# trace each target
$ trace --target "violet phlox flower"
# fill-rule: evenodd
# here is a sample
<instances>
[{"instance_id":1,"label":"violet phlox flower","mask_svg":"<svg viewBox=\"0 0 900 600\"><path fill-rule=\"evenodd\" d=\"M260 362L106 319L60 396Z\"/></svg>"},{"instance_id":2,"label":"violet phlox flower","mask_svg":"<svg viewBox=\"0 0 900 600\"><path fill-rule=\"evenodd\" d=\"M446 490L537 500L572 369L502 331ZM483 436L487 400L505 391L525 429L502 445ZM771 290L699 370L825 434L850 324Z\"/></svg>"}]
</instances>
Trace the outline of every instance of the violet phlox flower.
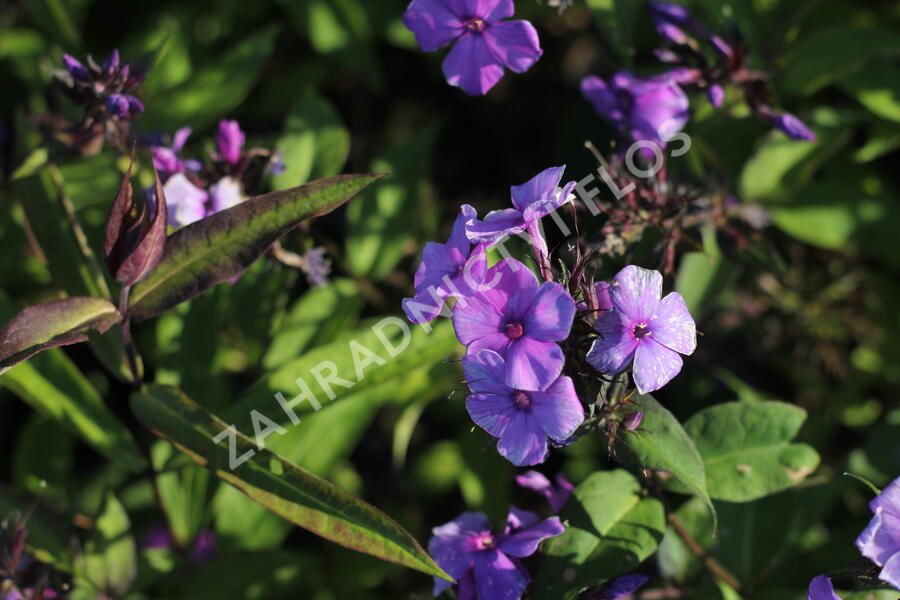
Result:
<instances>
[{"instance_id":1,"label":"violet phlox flower","mask_svg":"<svg viewBox=\"0 0 900 600\"><path fill-rule=\"evenodd\" d=\"M870 508L875 515L856 541L856 546L863 555L882 568L878 577L900 591L900 477L898 477L870 502Z\"/></svg>"},{"instance_id":2,"label":"violet phlox flower","mask_svg":"<svg viewBox=\"0 0 900 600\"><path fill-rule=\"evenodd\" d=\"M548 453L548 439L563 442L572 435L584 419L584 411L575 391L573 382L569 377L561 376L539 390L523 390L507 384L508 370L507 362L497 353L491 350L483 350L474 354L468 354L463 360L463 368L471 394L466 400L466 406L472 420L492 436L498 438L497 448L499 453L517 466L535 465L544 461Z\"/></svg>"},{"instance_id":3,"label":"violet phlox flower","mask_svg":"<svg viewBox=\"0 0 900 600\"><path fill-rule=\"evenodd\" d=\"M486 349L497 351L506 363L505 383L518 390L542 391L558 379L566 359L557 343L568 337L574 319L575 302L562 286L554 282L545 282L539 285L535 275L522 263L514 259L505 259L487 271L483 287L471 295L460 298L453 311L452 320L457 337L471 355Z\"/></svg>"},{"instance_id":4,"label":"violet phlox flower","mask_svg":"<svg viewBox=\"0 0 900 600\"><path fill-rule=\"evenodd\" d=\"M453 520L432 530L433 535L428 545L429 552L441 568L459 583L458 598L462 600L520 600L531 578L528 572L518 559L530 556L536 551L541 541L562 534L565 530L558 517L553 517L540 521L536 514L511 507L503 533L495 533L488 518L483 513L471 512L463 513ZM437 596L450 587L451 582L436 577L433 593Z\"/></svg>"},{"instance_id":5,"label":"violet phlox flower","mask_svg":"<svg viewBox=\"0 0 900 600\"><path fill-rule=\"evenodd\" d=\"M172 138L172 142L170 146L155 146L151 148L154 165L162 178L166 178L177 172L185 170L187 164L178 157L192 132L192 128L188 127L184 127L176 131Z\"/></svg>"},{"instance_id":6,"label":"violet phlox flower","mask_svg":"<svg viewBox=\"0 0 900 600\"><path fill-rule=\"evenodd\" d=\"M833 585L830 579L824 575L819 575L811 580L808 589L807 600L842 600L834 591Z\"/></svg>"},{"instance_id":7,"label":"violet phlox flower","mask_svg":"<svg viewBox=\"0 0 900 600\"><path fill-rule=\"evenodd\" d=\"M681 295L675 291L662 298L662 274L631 265L621 270L615 277L610 290L612 309L603 313L596 321L595 328L600 336L593 344L587 356L588 362L600 371L612 375L618 374L633 362L633 377L639 393L644 394L660 388L677 375L682 366L681 354L691 355L696 347L696 327Z\"/></svg>"},{"instance_id":8,"label":"violet phlox flower","mask_svg":"<svg viewBox=\"0 0 900 600\"><path fill-rule=\"evenodd\" d=\"M480 246L472 248L472 244L466 235L466 223L475 217L475 209L468 205L462 205L446 243L429 242L424 248L421 261L416 271L414 279L414 297L403 299L403 308L409 320L417 324L432 320L440 314L446 299L450 297L458 297L472 294L483 282L487 265L484 248Z\"/></svg>"},{"instance_id":9,"label":"violet phlox flower","mask_svg":"<svg viewBox=\"0 0 900 600\"><path fill-rule=\"evenodd\" d=\"M772 117L772 125L783 132L792 140L805 141L815 141L816 137L814 133L799 119L795 116L789 113L782 113Z\"/></svg>"},{"instance_id":10,"label":"violet phlox flower","mask_svg":"<svg viewBox=\"0 0 900 600\"><path fill-rule=\"evenodd\" d=\"M504 67L518 73L526 72L542 54L536 29L525 20L506 20L514 15L514 0L412 0L403 16L403 22L414 34L417 42L423 51L430 52L454 43L443 63L443 70L448 83L461 89L470 95L484 95L503 77Z\"/></svg>"},{"instance_id":11,"label":"violet phlox flower","mask_svg":"<svg viewBox=\"0 0 900 600\"><path fill-rule=\"evenodd\" d=\"M595 76L585 77L581 83L582 94L590 101L597 113L636 141L649 141L661 146L684 127L688 120L688 98L673 76L654 77L642 79L622 70L607 81Z\"/></svg>"},{"instance_id":12,"label":"violet phlox flower","mask_svg":"<svg viewBox=\"0 0 900 600\"><path fill-rule=\"evenodd\" d=\"M543 474L534 470L530 470L515 477L516 481L519 486L533 491L545 497L548 501L553 512L559 512L571 497L574 487L560 472L555 477L555 485Z\"/></svg>"},{"instance_id":13,"label":"violet phlox flower","mask_svg":"<svg viewBox=\"0 0 900 600\"><path fill-rule=\"evenodd\" d=\"M245 140L245 135L236 120L222 120L219 124L215 139L217 150L220 157L231 165L237 164L240 160Z\"/></svg>"},{"instance_id":14,"label":"violet phlox flower","mask_svg":"<svg viewBox=\"0 0 900 600\"><path fill-rule=\"evenodd\" d=\"M631 598L635 592L645 585L649 580L648 576L640 574L629 574L614 579L607 583L599 595L600 600L623 600L627 598Z\"/></svg>"},{"instance_id":15,"label":"violet phlox flower","mask_svg":"<svg viewBox=\"0 0 900 600\"><path fill-rule=\"evenodd\" d=\"M531 242L539 257L547 255L546 243L539 227L539 222L541 218L555 211L574 198L572 192L577 182L569 181L561 189L560 185L566 165L546 169L523 184L512 186L510 190L513 208L498 210L488 213L483 220L473 219L466 225L466 233L471 241L483 243L495 243L510 235L515 235L527 231Z\"/></svg>"}]
</instances>

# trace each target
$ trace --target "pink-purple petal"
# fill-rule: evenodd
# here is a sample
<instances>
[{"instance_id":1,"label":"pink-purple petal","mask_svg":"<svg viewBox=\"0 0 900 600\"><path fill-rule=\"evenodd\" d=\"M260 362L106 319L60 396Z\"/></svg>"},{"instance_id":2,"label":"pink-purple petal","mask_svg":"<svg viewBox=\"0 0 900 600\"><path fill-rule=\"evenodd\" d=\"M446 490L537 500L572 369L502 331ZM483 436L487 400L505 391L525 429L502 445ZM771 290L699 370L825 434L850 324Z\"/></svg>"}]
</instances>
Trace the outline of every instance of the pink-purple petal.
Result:
<instances>
[{"instance_id":1,"label":"pink-purple petal","mask_svg":"<svg viewBox=\"0 0 900 600\"><path fill-rule=\"evenodd\" d=\"M684 355L689 355L693 353L696 347L696 326L682 296L675 291L666 296L660 301L655 314L648 325L653 339L657 342Z\"/></svg>"},{"instance_id":2,"label":"pink-purple petal","mask_svg":"<svg viewBox=\"0 0 900 600\"><path fill-rule=\"evenodd\" d=\"M467 384L473 394L487 393L496 394L507 394L512 392L505 383L506 364L502 356L493 351L486 350L475 353L470 353L461 360Z\"/></svg>"},{"instance_id":3,"label":"pink-purple petal","mask_svg":"<svg viewBox=\"0 0 900 600\"><path fill-rule=\"evenodd\" d=\"M472 96L486 94L503 76L503 67L499 64L490 51L482 35L470 33L464 33L448 54L443 63L443 71L448 83L453 86L460 87L463 91Z\"/></svg>"},{"instance_id":4,"label":"pink-purple petal","mask_svg":"<svg viewBox=\"0 0 900 600\"><path fill-rule=\"evenodd\" d=\"M565 289L556 282L545 282L539 289L527 311L527 316L524 321L525 334L529 337L541 341L563 341L569 336L575 313L575 302Z\"/></svg>"},{"instance_id":5,"label":"pink-purple petal","mask_svg":"<svg viewBox=\"0 0 900 600\"><path fill-rule=\"evenodd\" d=\"M417 42L422 50L428 52L436 50L453 42L465 31L462 19L456 14L441 0L412 0L403 16L403 22L414 34Z\"/></svg>"},{"instance_id":6,"label":"pink-purple petal","mask_svg":"<svg viewBox=\"0 0 900 600\"><path fill-rule=\"evenodd\" d=\"M466 400L467 411L474 422L492 436L500 438L516 421L522 413L514 404L510 394L503 395L490 393L472 394Z\"/></svg>"},{"instance_id":7,"label":"pink-purple petal","mask_svg":"<svg viewBox=\"0 0 900 600\"><path fill-rule=\"evenodd\" d=\"M615 277L613 283L609 289L611 302L615 310L635 321L647 323L654 314L661 297L662 289L662 276L658 271L645 269L633 265L629 265L622 269Z\"/></svg>"},{"instance_id":8,"label":"pink-purple petal","mask_svg":"<svg viewBox=\"0 0 900 600\"><path fill-rule=\"evenodd\" d=\"M681 369L683 363L680 354L654 341L649 337L640 341L635 352L634 365L632 374L639 393L646 394L661 388L675 377Z\"/></svg>"},{"instance_id":9,"label":"pink-purple petal","mask_svg":"<svg viewBox=\"0 0 900 600\"><path fill-rule=\"evenodd\" d=\"M509 347L512 341L505 333L496 333L484 336L472 342L467 348L467 353L474 354L487 350L495 352L505 359L507 355Z\"/></svg>"},{"instance_id":10,"label":"pink-purple petal","mask_svg":"<svg viewBox=\"0 0 900 600\"><path fill-rule=\"evenodd\" d=\"M496 306L481 296L471 296L459 300L454 310L452 316L453 327L457 337L462 344L467 345L482 337L501 332L504 325L503 316Z\"/></svg>"},{"instance_id":11,"label":"pink-purple petal","mask_svg":"<svg viewBox=\"0 0 900 600\"><path fill-rule=\"evenodd\" d=\"M536 525L541 520L537 513L521 509L511 504L507 516L504 534L510 534L516 531Z\"/></svg>"},{"instance_id":12,"label":"pink-purple petal","mask_svg":"<svg viewBox=\"0 0 900 600\"><path fill-rule=\"evenodd\" d=\"M891 557L884 565L878 577L900 591L900 551Z\"/></svg>"},{"instance_id":13,"label":"pink-purple petal","mask_svg":"<svg viewBox=\"0 0 900 600\"><path fill-rule=\"evenodd\" d=\"M553 197L565 170L565 165L545 169L523 184L515 185L510 188L512 203L519 211L523 211L533 204L549 200Z\"/></svg>"},{"instance_id":14,"label":"pink-purple petal","mask_svg":"<svg viewBox=\"0 0 900 600\"><path fill-rule=\"evenodd\" d=\"M472 242L485 243L495 243L509 236L518 234L525 230L526 225L522 213L516 209L503 209L489 212L483 220L474 219L468 222L466 229L467 236Z\"/></svg>"},{"instance_id":15,"label":"pink-purple petal","mask_svg":"<svg viewBox=\"0 0 900 600\"><path fill-rule=\"evenodd\" d=\"M565 357L560 347L555 342L545 342L532 339L528 337L522 337L510 343L506 357L507 365L506 382L509 387L520 390L528 390L533 391L545 389L559 377L565 362Z\"/></svg>"},{"instance_id":16,"label":"pink-purple petal","mask_svg":"<svg viewBox=\"0 0 900 600\"><path fill-rule=\"evenodd\" d=\"M474 574L479 600L520 600L526 589L529 580L516 566L509 557L496 549L478 553L475 558L474 565Z\"/></svg>"},{"instance_id":17,"label":"pink-purple petal","mask_svg":"<svg viewBox=\"0 0 900 600\"><path fill-rule=\"evenodd\" d=\"M615 311L610 310L603 313L594 324L599 336L593 343L587 357L587 361L596 369L609 375L616 375L626 368L632 361L638 342L634 337L629 329L630 321L623 315Z\"/></svg>"},{"instance_id":18,"label":"pink-purple petal","mask_svg":"<svg viewBox=\"0 0 900 600\"><path fill-rule=\"evenodd\" d=\"M572 381L569 377L561 376L544 392L534 392L530 394L532 412L549 437L557 441L563 441L572 435L584 419L584 410L579 400Z\"/></svg>"},{"instance_id":19,"label":"pink-purple petal","mask_svg":"<svg viewBox=\"0 0 900 600\"><path fill-rule=\"evenodd\" d=\"M500 438L497 445L498 452L516 466L530 466L543 462L546 458L548 451L546 434L540 425L528 411L516 410Z\"/></svg>"},{"instance_id":20,"label":"pink-purple petal","mask_svg":"<svg viewBox=\"0 0 900 600\"><path fill-rule=\"evenodd\" d=\"M501 19L505 19L511 17L514 13L514 4L513 0L462 0L466 11L466 16L481 18L489 23L493 23Z\"/></svg>"},{"instance_id":21,"label":"pink-purple petal","mask_svg":"<svg viewBox=\"0 0 900 600\"><path fill-rule=\"evenodd\" d=\"M498 22L487 28L483 34L486 44L497 61L516 73L523 73L532 67L543 54L537 32L530 22L522 20L510 21Z\"/></svg>"},{"instance_id":22,"label":"pink-purple petal","mask_svg":"<svg viewBox=\"0 0 900 600\"><path fill-rule=\"evenodd\" d=\"M415 324L421 324L432 320L438 317L441 313L444 306L444 299L437 294L433 294L426 290L425 290L411 298L404 298L402 301L402 308L409 321Z\"/></svg>"},{"instance_id":23,"label":"pink-purple petal","mask_svg":"<svg viewBox=\"0 0 900 600\"><path fill-rule=\"evenodd\" d=\"M842 600L835 593L830 578L824 575L819 575L811 580L808 590L807 600Z\"/></svg>"},{"instance_id":24,"label":"pink-purple petal","mask_svg":"<svg viewBox=\"0 0 900 600\"><path fill-rule=\"evenodd\" d=\"M565 530L558 517L551 517L533 526L505 537L497 547L500 551L513 556L520 557L530 556L536 552L541 541L562 534Z\"/></svg>"},{"instance_id":25,"label":"pink-purple petal","mask_svg":"<svg viewBox=\"0 0 900 600\"><path fill-rule=\"evenodd\" d=\"M468 256L471 244L466 233L466 224L470 221L474 220L477 216L476 210L470 205L465 204L460 207L460 212L454 222L447 244L449 246L457 249L463 256Z\"/></svg>"}]
</instances>

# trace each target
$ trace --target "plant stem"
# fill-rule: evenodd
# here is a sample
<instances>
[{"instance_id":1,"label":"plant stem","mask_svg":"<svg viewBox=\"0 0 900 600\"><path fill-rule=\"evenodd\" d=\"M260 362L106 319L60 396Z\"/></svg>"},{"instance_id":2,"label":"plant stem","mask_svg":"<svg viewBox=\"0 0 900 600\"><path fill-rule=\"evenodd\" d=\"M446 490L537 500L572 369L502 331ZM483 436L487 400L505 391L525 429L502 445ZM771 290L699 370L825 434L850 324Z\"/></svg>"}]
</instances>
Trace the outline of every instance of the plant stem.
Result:
<instances>
[{"instance_id":1,"label":"plant stem","mask_svg":"<svg viewBox=\"0 0 900 600\"><path fill-rule=\"evenodd\" d=\"M714 558L708 555L699 543L694 539L681 522L671 511L667 516L667 519L672 526L676 533L694 555L701 559L706 568L716 577L733 588L736 591L740 592L742 589L741 583L722 565Z\"/></svg>"},{"instance_id":2,"label":"plant stem","mask_svg":"<svg viewBox=\"0 0 900 600\"><path fill-rule=\"evenodd\" d=\"M138 386L141 382L141 375L138 367L137 352L133 342L130 326L130 320L127 315L128 302L130 290L130 286L123 286L120 293L118 310L122 314L123 318L121 325L122 337L128 362L132 375L132 382Z\"/></svg>"}]
</instances>

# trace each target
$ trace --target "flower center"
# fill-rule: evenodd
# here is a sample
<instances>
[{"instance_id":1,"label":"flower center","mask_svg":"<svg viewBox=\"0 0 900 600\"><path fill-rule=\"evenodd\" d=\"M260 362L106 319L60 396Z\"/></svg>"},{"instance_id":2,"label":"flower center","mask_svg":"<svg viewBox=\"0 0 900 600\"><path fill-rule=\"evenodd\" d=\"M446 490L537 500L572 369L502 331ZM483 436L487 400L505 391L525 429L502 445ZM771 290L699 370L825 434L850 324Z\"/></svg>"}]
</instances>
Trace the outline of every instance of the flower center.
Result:
<instances>
[{"instance_id":1,"label":"flower center","mask_svg":"<svg viewBox=\"0 0 900 600\"><path fill-rule=\"evenodd\" d=\"M490 533L484 533L475 539L475 546L477 550L486 550L491 549L495 546L495 541L493 537Z\"/></svg>"},{"instance_id":2,"label":"flower center","mask_svg":"<svg viewBox=\"0 0 900 600\"><path fill-rule=\"evenodd\" d=\"M523 325L519 322L512 321L506 324L505 327L505 333L509 339L514 340L521 338L524 334L524 329Z\"/></svg>"},{"instance_id":3,"label":"flower center","mask_svg":"<svg viewBox=\"0 0 900 600\"><path fill-rule=\"evenodd\" d=\"M517 408L521 410L529 410L531 403L530 398L526 392L522 391L516 391L514 398L514 402Z\"/></svg>"},{"instance_id":4,"label":"flower center","mask_svg":"<svg viewBox=\"0 0 900 600\"><path fill-rule=\"evenodd\" d=\"M464 21L464 27L473 32L478 33L483 32L486 27L486 22L482 19L477 17L473 17Z\"/></svg>"},{"instance_id":5,"label":"flower center","mask_svg":"<svg viewBox=\"0 0 900 600\"><path fill-rule=\"evenodd\" d=\"M643 323L639 323L634 326L632 333L634 337L639 340L652 334L648 325Z\"/></svg>"}]
</instances>

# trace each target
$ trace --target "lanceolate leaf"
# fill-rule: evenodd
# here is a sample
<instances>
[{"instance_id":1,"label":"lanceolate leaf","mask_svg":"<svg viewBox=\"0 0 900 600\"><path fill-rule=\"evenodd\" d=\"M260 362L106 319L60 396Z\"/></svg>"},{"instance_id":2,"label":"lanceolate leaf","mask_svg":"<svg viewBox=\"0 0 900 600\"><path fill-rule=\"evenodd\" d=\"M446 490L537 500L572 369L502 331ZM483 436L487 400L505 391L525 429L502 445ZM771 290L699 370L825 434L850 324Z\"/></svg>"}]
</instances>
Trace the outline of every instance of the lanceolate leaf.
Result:
<instances>
[{"instance_id":1,"label":"lanceolate leaf","mask_svg":"<svg viewBox=\"0 0 900 600\"><path fill-rule=\"evenodd\" d=\"M273 242L305 220L328 213L350 199L382 175L344 175L316 181L299 187L255 197L179 230L169 238L163 258L156 268L132 289L128 315L136 322L151 318L186 300L196 297L211 287L238 276L268 249Z\"/></svg>"},{"instance_id":2,"label":"lanceolate leaf","mask_svg":"<svg viewBox=\"0 0 900 600\"><path fill-rule=\"evenodd\" d=\"M712 498L733 502L748 502L793 486L800 482L819 465L819 456L813 448L804 444L791 443L806 418L806 412L802 408L782 402L764 401L754 403L732 402L709 407L692 416L685 424L685 429L694 441L705 463L708 489Z\"/></svg>"},{"instance_id":3,"label":"lanceolate leaf","mask_svg":"<svg viewBox=\"0 0 900 600\"><path fill-rule=\"evenodd\" d=\"M0 332L0 374L12 366L46 349L85 341L89 340L88 331L95 330L102 333L121 319L121 315L109 301L99 298L73 297L34 306L25 309L10 321Z\"/></svg>"},{"instance_id":4,"label":"lanceolate leaf","mask_svg":"<svg viewBox=\"0 0 900 600\"><path fill-rule=\"evenodd\" d=\"M546 542L542 566L537 575L534 586L535 598L541 600L566 600L576 597L581 590L632 570L655 551L665 532L665 514L662 504L654 498L642 498L639 482L629 473L621 469L616 471L595 472L579 485L560 513L560 517L566 525L566 531L561 535Z\"/></svg>"},{"instance_id":5,"label":"lanceolate leaf","mask_svg":"<svg viewBox=\"0 0 900 600\"><path fill-rule=\"evenodd\" d=\"M169 440L199 464L206 466L217 476L278 515L329 540L353 549L433 575L450 579L434 562L412 536L388 516L372 506L271 452L257 447L254 443L202 408L174 387L150 386L143 391L132 395L132 408L140 420L157 434ZM255 454L244 462L230 460L251 451Z\"/></svg>"},{"instance_id":6,"label":"lanceolate leaf","mask_svg":"<svg viewBox=\"0 0 900 600\"><path fill-rule=\"evenodd\" d=\"M670 474L701 498L714 516L715 512L707 489L706 476L703 461L694 443L676 418L652 397L648 395L638 397L635 402L638 409L645 414L640 430L627 434L624 440L625 444L619 447L620 454L624 456L631 455L641 467Z\"/></svg>"}]
</instances>

